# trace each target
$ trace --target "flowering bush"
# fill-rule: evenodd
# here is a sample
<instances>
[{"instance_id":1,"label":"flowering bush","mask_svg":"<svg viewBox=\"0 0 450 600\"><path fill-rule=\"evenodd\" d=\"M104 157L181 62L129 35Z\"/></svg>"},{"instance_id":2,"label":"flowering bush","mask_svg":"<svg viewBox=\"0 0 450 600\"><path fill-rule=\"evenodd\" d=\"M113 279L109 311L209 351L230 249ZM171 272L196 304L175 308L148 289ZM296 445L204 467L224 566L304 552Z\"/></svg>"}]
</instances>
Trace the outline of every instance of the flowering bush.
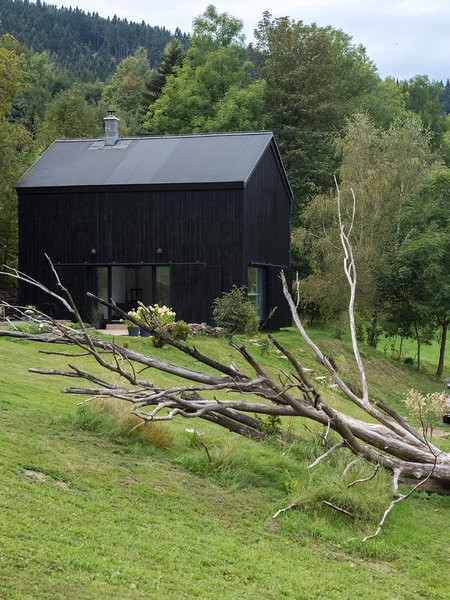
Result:
<instances>
[{"instance_id":1,"label":"flowering bush","mask_svg":"<svg viewBox=\"0 0 450 600\"><path fill-rule=\"evenodd\" d=\"M421 425L425 438L429 433L432 438L434 426L438 420L446 414L447 410L447 396L445 392L437 392L424 395L414 389L410 389L407 394L406 401L406 405L413 417L418 420Z\"/></svg>"},{"instance_id":2,"label":"flowering bush","mask_svg":"<svg viewBox=\"0 0 450 600\"><path fill-rule=\"evenodd\" d=\"M128 315L136 320L140 326L153 328L156 327L156 319L162 327L175 321L176 313L170 308L164 305L159 307L158 303L147 307L141 306L128 312ZM133 321L126 321L126 325L134 325Z\"/></svg>"},{"instance_id":3,"label":"flowering bush","mask_svg":"<svg viewBox=\"0 0 450 600\"><path fill-rule=\"evenodd\" d=\"M143 307L139 307L144 318L149 324L156 324L156 319L162 327L175 321L176 313L170 308L165 305L160 307L157 303L152 306L149 306L144 309Z\"/></svg>"}]
</instances>

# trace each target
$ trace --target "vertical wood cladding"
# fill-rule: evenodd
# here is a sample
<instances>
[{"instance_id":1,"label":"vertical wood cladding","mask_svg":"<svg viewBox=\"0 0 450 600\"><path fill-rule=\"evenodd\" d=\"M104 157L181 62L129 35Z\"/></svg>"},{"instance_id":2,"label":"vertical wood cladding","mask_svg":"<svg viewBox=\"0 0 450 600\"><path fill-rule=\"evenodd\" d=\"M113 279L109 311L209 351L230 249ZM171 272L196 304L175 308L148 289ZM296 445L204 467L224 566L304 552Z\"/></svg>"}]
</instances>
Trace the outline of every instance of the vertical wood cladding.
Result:
<instances>
[{"instance_id":1,"label":"vertical wood cladding","mask_svg":"<svg viewBox=\"0 0 450 600\"><path fill-rule=\"evenodd\" d=\"M222 293L222 265L193 264L195 265L173 265L171 269L171 295L174 299L172 305L178 317L190 322L211 322L212 314L212 301Z\"/></svg>"},{"instance_id":2,"label":"vertical wood cladding","mask_svg":"<svg viewBox=\"0 0 450 600\"><path fill-rule=\"evenodd\" d=\"M43 252L47 252L55 263L96 263L100 264L146 262L205 262L216 264L224 259L231 264L242 257L242 190L186 190L162 192L85 192L20 194L20 249L21 263L34 265L33 260L39 260ZM156 253L158 247L164 252L160 255Z\"/></svg>"},{"instance_id":3,"label":"vertical wood cladding","mask_svg":"<svg viewBox=\"0 0 450 600\"><path fill-rule=\"evenodd\" d=\"M252 264L267 265L269 288L268 292L269 310L276 306L277 309L269 324L269 328L277 328L291 325L291 317L288 306L283 294L279 272L283 266L288 278L290 274L290 215L291 209L290 194L272 143L260 160L246 188L244 211L244 253L246 265Z\"/></svg>"},{"instance_id":4,"label":"vertical wood cladding","mask_svg":"<svg viewBox=\"0 0 450 600\"><path fill-rule=\"evenodd\" d=\"M70 289L85 287L81 266L69 268L68 264L89 265L157 263L174 265L172 304L181 308L180 318L204 321L210 318L210 307L213 299L224 289L228 289L233 283L242 284L242 227L243 189L220 190L100 191L74 190L19 193L20 269L49 285L53 285L52 276L44 258L44 253L48 254L56 265L66 265L57 268L64 274L64 281ZM34 290L20 288L21 301L39 306L43 305L42 295ZM216 270L187 269L189 263L205 263L208 267L220 265L220 285ZM189 293L175 280L175 271L180 279L188 283ZM207 271L214 278L210 284L205 277ZM211 298L203 298L206 293L215 293ZM205 311L202 318L198 307L204 307ZM175 265L185 263L185 271ZM186 299L186 293L190 294L191 300Z\"/></svg>"}]
</instances>

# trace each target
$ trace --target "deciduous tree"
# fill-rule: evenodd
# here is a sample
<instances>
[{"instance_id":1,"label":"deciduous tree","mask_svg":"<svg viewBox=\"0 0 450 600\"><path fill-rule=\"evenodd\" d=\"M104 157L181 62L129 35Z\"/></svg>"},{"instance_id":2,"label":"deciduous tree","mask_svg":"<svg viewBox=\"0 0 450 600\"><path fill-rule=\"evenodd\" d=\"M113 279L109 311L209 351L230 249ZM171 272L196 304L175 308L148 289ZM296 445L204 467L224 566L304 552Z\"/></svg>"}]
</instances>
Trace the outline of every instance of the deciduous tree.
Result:
<instances>
[{"instance_id":1,"label":"deciduous tree","mask_svg":"<svg viewBox=\"0 0 450 600\"><path fill-rule=\"evenodd\" d=\"M359 312L369 318L375 310L380 309L382 300L376 278L382 257L387 253L394 252L401 242L400 219L408 199L430 170L434 160L429 144L429 137L423 130L419 116L406 112L386 130L377 128L366 115L358 114L348 121L343 136L337 143L337 149L341 157L340 175L344 209L347 202L351 202L351 188L358 197L358 205L353 234L353 249L359 265L359 284L356 305ZM336 249L339 244L339 231L335 208L335 195L316 196L304 213L305 227L295 234L301 249L308 257L311 273L302 283L302 294L306 302L319 306L324 317L336 316L342 311L345 285L339 266L340 259Z\"/></svg>"},{"instance_id":2,"label":"deciduous tree","mask_svg":"<svg viewBox=\"0 0 450 600\"><path fill-rule=\"evenodd\" d=\"M30 158L29 154L33 144L31 136L22 125L9 122L8 117L12 108L12 104L19 90L25 89L25 74L20 65L20 59L14 50L10 49L14 42L12 36L5 35L0 38L0 260L1 264L15 265L17 255L17 198L14 185L25 169Z\"/></svg>"},{"instance_id":3,"label":"deciduous tree","mask_svg":"<svg viewBox=\"0 0 450 600\"><path fill-rule=\"evenodd\" d=\"M432 337L437 325L441 330L440 355L436 373L439 378L443 375L447 331L450 320L450 168L440 168L429 175L418 187L416 191L408 200L400 216L399 223L399 235L401 239L396 249L385 256L378 277L384 304L384 309L390 322L409 331L408 337L416 338L418 349L418 365L420 369L420 344Z\"/></svg>"},{"instance_id":4,"label":"deciduous tree","mask_svg":"<svg viewBox=\"0 0 450 600\"><path fill-rule=\"evenodd\" d=\"M101 122L98 108L85 101L81 87L75 85L68 90L63 91L58 94L51 100L47 106L44 121L38 130L37 137L39 144L45 148L56 139L67 139L96 137L101 134Z\"/></svg>"},{"instance_id":5,"label":"deciduous tree","mask_svg":"<svg viewBox=\"0 0 450 600\"><path fill-rule=\"evenodd\" d=\"M259 76L267 83L267 110L269 117L268 123L275 133L296 199L293 215L294 224L299 224L301 211L312 196L333 187L333 181L329 174L335 172L337 165L333 140L344 124L345 120L358 106L358 100L376 87L378 80L374 66L367 57L364 48L351 44L351 38L340 30L297 22L286 17L274 19L266 11L255 32Z\"/></svg>"},{"instance_id":6,"label":"deciduous tree","mask_svg":"<svg viewBox=\"0 0 450 600\"><path fill-rule=\"evenodd\" d=\"M226 13L218 14L214 6L209 6L203 15L194 20L194 28L191 47L188 51L182 67L174 67L174 74L167 77L161 96L150 106L144 126L147 131L158 134L180 134L225 131L262 129L264 121L264 86L252 79L251 72L252 65L248 61L247 52L243 44L242 22Z\"/></svg>"},{"instance_id":7,"label":"deciduous tree","mask_svg":"<svg viewBox=\"0 0 450 600\"><path fill-rule=\"evenodd\" d=\"M145 114L145 98L151 75L148 58L148 54L145 48L139 47L134 54L124 59L119 65L105 87L102 100L102 106L104 110L115 110L122 121L121 126L125 133L129 135L137 135L142 133L142 124Z\"/></svg>"}]
</instances>

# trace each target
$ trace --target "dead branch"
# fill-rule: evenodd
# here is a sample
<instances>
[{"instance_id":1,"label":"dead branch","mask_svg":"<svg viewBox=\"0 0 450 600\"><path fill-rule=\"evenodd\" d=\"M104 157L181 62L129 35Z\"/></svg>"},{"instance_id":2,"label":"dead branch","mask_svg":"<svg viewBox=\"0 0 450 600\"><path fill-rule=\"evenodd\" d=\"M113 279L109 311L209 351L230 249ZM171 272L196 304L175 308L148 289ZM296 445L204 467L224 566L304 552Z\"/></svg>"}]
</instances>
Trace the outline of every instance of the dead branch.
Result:
<instances>
[{"instance_id":1,"label":"dead branch","mask_svg":"<svg viewBox=\"0 0 450 600\"><path fill-rule=\"evenodd\" d=\"M272 517L273 520L275 520L279 515L284 513L288 511L299 507L301 504L297 502L293 502L295 503L292 503L288 506L284 508L278 510Z\"/></svg>"},{"instance_id":2,"label":"dead branch","mask_svg":"<svg viewBox=\"0 0 450 600\"><path fill-rule=\"evenodd\" d=\"M361 483L369 481L373 479L377 473L380 467L380 466L378 463L374 468L374 473L369 477L361 479L356 480L347 485L347 488L349 488L359 483Z\"/></svg>"},{"instance_id":3,"label":"dead branch","mask_svg":"<svg viewBox=\"0 0 450 600\"><path fill-rule=\"evenodd\" d=\"M354 514L330 502L325 500L322 500L322 504L333 509L334 510L352 518L356 517L355 516Z\"/></svg>"},{"instance_id":4,"label":"dead branch","mask_svg":"<svg viewBox=\"0 0 450 600\"><path fill-rule=\"evenodd\" d=\"M340 235L341 244L344 250L344 260L343 262L344 270L350 289L349 309L348 310L353 351L360 375L363 393L362 400L364 404L368 404L369 402L367 381L365 371L359 351L357 342L354 315L354 306L356 294L356 270L352 246L350 240L350 235L354 225L356 209L356 199L353 189L351 190L352 198L352 214L347 233L342 220L341 202L340 189L335 175L334 179L337 192L338 212Z\"/></svg>"},{"instance_id":5,"label":"dead branch","mask_svg":"<svg viewBox=\"0 0 450 600\"><path fill-rule=\"evenodd\" d=\"M422 486L430 479L433 474L433 470L431 470L429 474L426 478L418 482L406 495L401 495L393 500L392 501L389 506L384 513L380 522L375 532L368 536L364 537L362 541L364 542L375 537L380 533L388 515L394 507L398 503L403 501L410 497L418 488Z\"/></svg>"},{"instance_id":6,"label":"dead branch","mask_svg":"<svg viewBox=\"0 0 450 600\"><path fill-rule=\"evenodd\" d=\"M346 443L345 442L341 442L341 443L336 444L331 448L323 454L318 457L314 462L307 466L307 469L311 469L315 467L324 459L336 450L340 448L346 447Z\"/></svg>"},{"instance_id":7,"label":"dead branch","mask_svg":"<svg viewBox=\"0 0 450 600\"><path fill-rule=\"evenodd\" d=\"M348 473L351 468L358 463L363 460L362 457L358 457L354 459L347 464L343 472L343 476L345 477Z\"/></svg>"}]
</instances>

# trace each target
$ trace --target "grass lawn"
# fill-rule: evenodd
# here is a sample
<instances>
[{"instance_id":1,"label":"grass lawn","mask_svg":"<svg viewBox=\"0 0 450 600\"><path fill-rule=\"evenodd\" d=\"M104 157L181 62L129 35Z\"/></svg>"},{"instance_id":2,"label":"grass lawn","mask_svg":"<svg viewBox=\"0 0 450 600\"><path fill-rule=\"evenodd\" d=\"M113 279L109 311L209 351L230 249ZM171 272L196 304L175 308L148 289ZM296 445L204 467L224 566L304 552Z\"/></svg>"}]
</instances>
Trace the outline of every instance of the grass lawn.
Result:
<instances>
[{"instance_id":1,"label":"grass lawn","mask_svg":"<svg viewBox=\"0 0 450 600\"><path fill-rule=\"evenodd\" d=\"M147 436L127 436L114 415L77 409L78 397L60 395L60 390L74 381L28 374L28 367L63 368L69 359L39 353L45 346L0 337L0 598L11 599L253 599L448 599L449 579L449 498L418 493L392 511L380 536L363 544L360 539L373 532L390 500L389 477L382 473L367 484L347 490L347 483L365 474L366 467L355 467L345 479L341 474L349 456L337 452L310 473L305 466L321 451L314 433L314 425L300 421L292 425L304 441L284 450L271 443L257 443L242 439L200 420L178 420ZM424 392L442 389L442 383L365 346L363 351L373 395L379 395L403 413L403 394L412 386ZM341 372L357 383L357 375L350 358L348 341L331 340L324 330L314 335L337 362ZM287 329L278 336L321 376L323 370L306 352L296 333ZM227 357L230 351L223 339L195 339L196 347L211 355ZM172 348L154 349L146 339L120 340L169 360L176 356ZM259 356L260 348L252 349L268 370L287 365L275 353ZM355 514L352 519L322 506L321 499L327 499ZM343 408L344 398L324 384L323 392L334 405ZM302 505L272 521L271 514L297 500ZM440 444L448 448L448 428L442 430ZM80 357L76 364L86 367L89 359ZM192 360L183 356L183 363L192 366ZM154 374L162 382L168 375ZM202 444L210 450L210 462Z\"/></svg>"},{"instance_id":2,"label":"grass lawn","mask_svg":"<svg viewBox=\"0 0 450 600\"><path fill-rule=\"evenodd\" d=\"M401 360L412 361L417 367L417 342L412 339L388 338L382 336L378 344L378 349L392 357L397 357L401 351ZM437 330L434 338L429 345L422 344L420 349L421 361L421 365L424 370L430 373L435 373L438 365L439 350L441 341L441 330ZM447 377L450 373L449 363L448 360L450 354L447 343L446 354Z\"/></svg>"}]
</instances>

